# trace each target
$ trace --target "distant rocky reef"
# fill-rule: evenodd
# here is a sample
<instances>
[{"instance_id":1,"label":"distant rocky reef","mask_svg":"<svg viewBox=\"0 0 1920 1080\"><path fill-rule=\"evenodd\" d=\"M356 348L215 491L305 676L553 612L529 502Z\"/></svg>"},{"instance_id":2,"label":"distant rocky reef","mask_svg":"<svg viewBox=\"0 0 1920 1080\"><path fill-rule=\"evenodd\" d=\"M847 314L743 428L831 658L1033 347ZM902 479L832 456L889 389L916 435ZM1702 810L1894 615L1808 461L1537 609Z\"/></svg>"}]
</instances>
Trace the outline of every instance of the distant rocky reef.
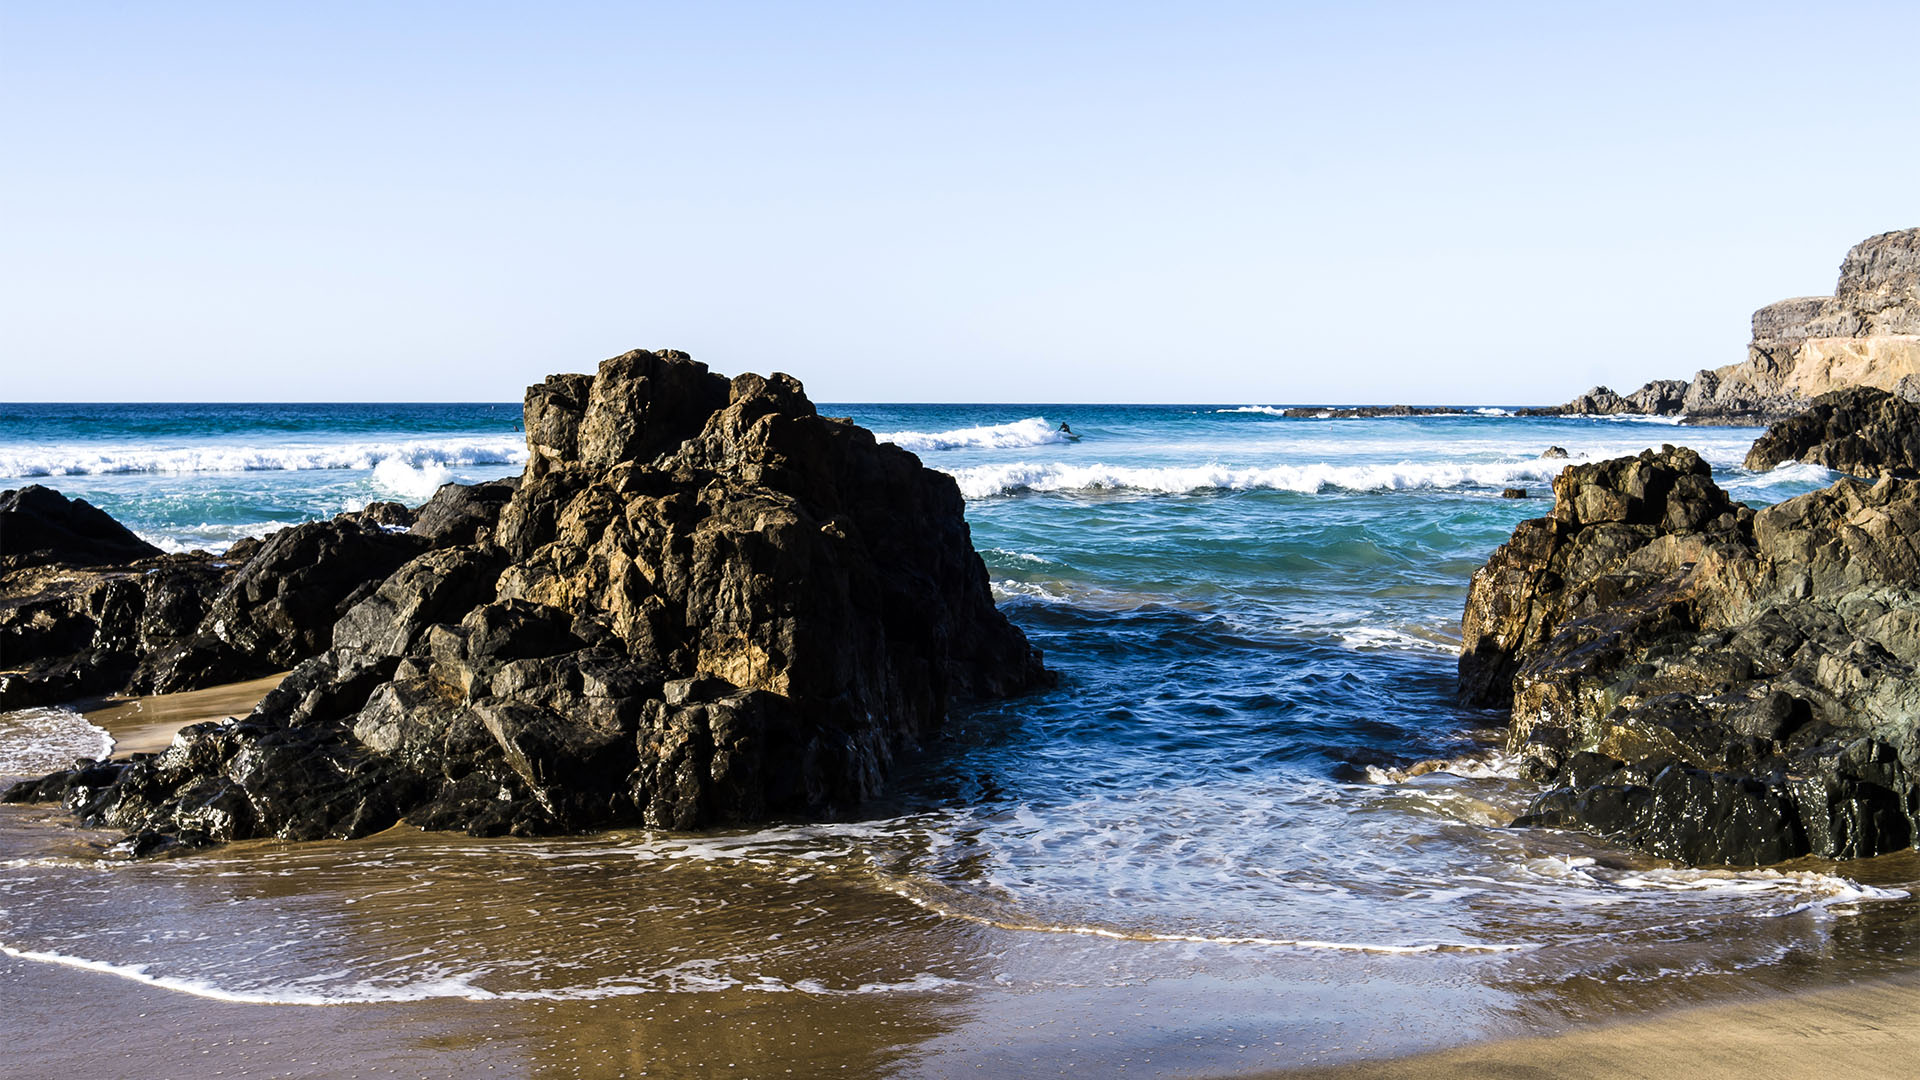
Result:
<instances>
[{"instance_id":1,"label":"distant rocky reef","mask_svg":"<svg viewBox=\"0 0 1920 1080\"><path fill-rule=\"evenodd\" d=\"M449 485L416 514L391 505L286 530L220 556L160 556L95 509L39 488L0 496L4 536L47 535L0 562L0 694L8 705L107 690L178 690L295 667L247 718L185 728L164 753L90 762L8 790L7 801L61 801L85 823L126 831L136 852L254 837L357 837L405 822L482 834L538 834L632 825L686 828L842 811L874 794L897 753L936 732L956 702L1014 695L1050 681L1037 650L995 607L954 480L850 422L820 416L791 376L721 378L680 353L636 351L601 363L597 375L553 375L526 394L529 463L523 478L472 487Z\"/></svg>"},{"instance_id":2,"label":"distant rocky reef","mask_svg":"<svg viewBox=\"0 0 1920 1080\"><path fill-rule=\"evenodd\" d=\"M1509 709L1508 748L1550 787L1515 824L1578 829L1686 863L1755 865L1811 854L1832 858L1869 856L1913 846L1920 835L1920 476L1913 453L1920 411L1879 389L1830 395L1788 433L1778 428L1754 448L1759 461L1806 459L1878 479L1851 480L1756 511L1728 499L1697 454L1682 448L1566 468L1555 481L1551 515L1523 523L1472 580L1464 617L1460 680L1465 703Z\"/></svg>"},{"instance_id":3,"label":"distant rocky reef","mask_svg":"<svg viewBox=\"0 0 1920 1080\"><path fill-rule=\"evenodd\" d=\"M1834 295L1783 300L1757 310L1752 317L1752 336L1745 361L1698 372L1693 380L1657 380L1626 396L1599 386L1561 406L1520 411L1525 415L1601 415L1631 413L1684 417L1688 423L1765 425L1798 413L1818 396L1850 385L1887 390L1911 401L1920 399L1920 228L1878 234L1854 246L1845 256Z\"/></svg>"}]
</instances>

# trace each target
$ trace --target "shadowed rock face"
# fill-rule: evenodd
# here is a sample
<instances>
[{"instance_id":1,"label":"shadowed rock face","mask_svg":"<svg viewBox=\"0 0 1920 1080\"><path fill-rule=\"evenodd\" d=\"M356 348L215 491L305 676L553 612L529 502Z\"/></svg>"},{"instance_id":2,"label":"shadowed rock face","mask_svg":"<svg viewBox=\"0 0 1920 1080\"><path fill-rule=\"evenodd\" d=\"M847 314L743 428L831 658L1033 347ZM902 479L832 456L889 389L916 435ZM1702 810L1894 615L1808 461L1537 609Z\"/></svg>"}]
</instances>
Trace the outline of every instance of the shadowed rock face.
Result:
<instances>
[{"instance_id":1,"label":"shadowed rock face","mask_svg":"<svg viewBox=\"0 0 1920 1080\"><path fill-rule=\"evenodd\" d=\"M1773 425L1751 448L1744 463L1748 469L1766 470L1788 461L1806 462L1869 479L1886 475L1920 477L1920 405L1884 390L1867 387L1851 387L1820 396L1804 413Z\"/></svg>"},{"instance_id":2,"label":"shadowed rock face","mask_svg":"<svg viewBox=\"0 0 1920 1080\"><path fill-rule=\"evenodd\" d=\"M596 376L555 375L527 393L528 470L489 525L457 526L472 491L422 510L416 530L469 541L418 552L348 606L331 627L331 648L302 664L242 722L188 728L165 754L126 763L91 764L13 789L8 799L62 799L85 819L136 834L136 849L268 835L296 838L363 835L399 821L482 833L544 833L636 824L683 828L845 809L876 792L896 752L937 730L953 701L1011 695L1048 681L1036 650L994 607L953 480L850 423L820 417L790 376L720 378L679 353L634 352L605 362Z\"/></svg>"},{"instance_id":3,"label":"shadowed rock face","mask_svg":"<svg viewBox=\"0 0 1920 1080\"><path fill-rule=\"evenodd\" d=\"M93 566L128 562L160 555L162 550L144 541L102 511L83 500L69 500L58 492L36 484L19 489L0 492L0 573L40 565Z\"/></svg>"},{"instance_id":4,"label":"shadowed rock face","mask_svg":"<svg viewBox=\"0 0 1920 1080\"><path fill-rule=\"evenodd\" d=\"M38 486L0 494L0 708L11 709L115 693L175 692L261 676L284 669L325 649L334 619L363 591L433 542L391 532L412 513L392 503L376 503L360 512L284 530L263 541L244 541L225 554L163 554L90 505Z\"/></svg>"},{"instance_id":5,"label":"shadowed rock face","mask_svg":"<svg viewBox=\"0 0 1920 1080\"><path fill-rule=\"evenodd\" d=\"M1669 448L1658 454L1567 468L1556 481L1553 515L1525 523L1473 578L1463 627L1462 696L1468 703L1510 708L1509 748L1553 786L1516 824L1575 828L1695 864L1760 864L1809 853L1841 859L1911 847L1920 817L1920 562L1920 481L1888 478L1871 485L1851 480L1756 512L1730 502L1692 451Z\"/></svg>"}]
</instances>

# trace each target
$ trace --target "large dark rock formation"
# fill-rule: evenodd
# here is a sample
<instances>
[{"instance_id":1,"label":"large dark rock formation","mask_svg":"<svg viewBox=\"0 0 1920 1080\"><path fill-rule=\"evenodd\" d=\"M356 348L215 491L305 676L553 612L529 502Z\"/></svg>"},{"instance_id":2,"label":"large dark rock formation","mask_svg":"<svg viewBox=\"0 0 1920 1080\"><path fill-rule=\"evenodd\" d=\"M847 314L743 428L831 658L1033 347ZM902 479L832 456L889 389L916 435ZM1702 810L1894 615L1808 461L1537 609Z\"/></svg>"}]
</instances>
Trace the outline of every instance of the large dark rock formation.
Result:
<instances>
[{"instance_id":1,"label":"large dark rock formation","mask_svg":"<svg viewBox=\"0 0 1920 1080\"><path fill-rule=\"evenodd\" d=\"M338 615L400 564L434 544L434 539L394 532L413 515L395 504L377 503L357 513L291 527L260 541L243 541L225 554L163 554L87 503L38 486L0 494L0 708L17 708L109 694L175 692L272 674L325 650Z\"/></svg>"},{"instance_id":2,"label":"large dark rock formation","mask_svg":"<svg viewBox=\"0 0 1920 1080\"><path fill-rule=\"evenodd\" d=\"M875 792L896 752L936 731L954 701L1012 695L1047 680L1036 650L994 607L953 480L851 423L821 417L788 376L721 378L678 353L633 352L602 363L597 376L557 375L527 392L528 470L517 487L449 494L421 512L415 530L460 542L414 553L375 586L346 595L327 650L301 665L243 721L189 727L162 755L82 766L9 791L8 799L62 799L86 821L135 833L137 849L259 836L360 836L400 821L481 833L543 833L636 824L683 828L845 809ZM247 609L291 610L296 597L264 580Z\"/></svg>"},{"instance_id":3,"label":"large dark rock formation","mask_svg":"<svg viewBox=\"0 0 1920 1080\"><path fill-rule=\"evenodd\" d=\"M1806 462L1869 479L1885 475L1920 477L1920 405L1888 392L1870 387L1851 387L1819 396L1805 412L1775 424L1752 445L1744 464L1750 470L1766 470L1788 461Z\"/></svg>"},{"instance_id":4,"label":"large dark rock formation","mask_svg":"<svg viewBox=\"0 0 1920 1080\"><path fill-rule=\"evenodd\" d=\"M1655 454L1567 468L1555 482L1556 505L1550 517L1523 523L1473 579L1463 624L1462 697L1471 704L1510 708L1509 748L1552 786L1518 823L1581 829L1670 858L1697 864L1759 864L1810 853L1840 859L1911 847L1920 816L1920 480L1887 478L1871 485L1852 480L1755 512L1728 499L1692 451L1668 448Z\"/></svg>"}]
</instances>

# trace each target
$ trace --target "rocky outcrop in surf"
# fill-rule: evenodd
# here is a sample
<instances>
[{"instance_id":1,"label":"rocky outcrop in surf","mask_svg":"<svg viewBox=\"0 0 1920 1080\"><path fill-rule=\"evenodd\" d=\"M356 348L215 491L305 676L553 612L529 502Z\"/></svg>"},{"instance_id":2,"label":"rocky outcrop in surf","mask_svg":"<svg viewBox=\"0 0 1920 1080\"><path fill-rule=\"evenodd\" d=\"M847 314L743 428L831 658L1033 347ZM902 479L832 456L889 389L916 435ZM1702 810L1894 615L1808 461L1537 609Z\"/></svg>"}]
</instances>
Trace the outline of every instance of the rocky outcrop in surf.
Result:
<instances>
[{"instance_id":1,"label":"rocky outcrop in surf","mask_svg":"<svg viewBox=\"0 0 1920 1080\"><path fill-rule=\"evenodd\" d=\"M1578 829L1693 864L1766 864L1809 853L1835 859L1871 855L1912 846L1920 816L1920 480L1887 477L1871 484L1851 479L1756 512L1729 499L1694 452L1670 447L1633 458L1570 466L1557 478L1551 516L1524 523L1473 577L1463 623L1461 694L1466 703L1510 709L1508 747L1551 787L1516 824Z\"/></svg>"},{"instance_id":2,"label":"rocky outcrop in surf","mask_svg":"<svg viewBox=\"0 0 1920 1080\"><path fill-rule=\"evenodd\" d=\"M1819 396L1805 412L1775 424L1755 442L1745 460L1745 467L1760 472L1789 461L1799 461L1866 478L1886 476L1920 477L1920 405L1882 390L1866 387L1852 387Z\"/></svg>"},{"instance_id":3,"label":"rocky outcrop in surf","mask_svg":"<svg viewBox=\"0 0 1920 1080\"><path fill-rule=\"evenodd\" d=\"M187 728L163 755L81 766L11 790L9 800L62 800L85 821L133 833L136 850L265 835L297 839L359 836L399 822L485 834L574 831L628 824L686 828L846 809L877 791L895 754L936 731L955 701L1013 695L1049 680L1038 654L994 606L954 481L853 424L820 416L789 376L721 378L679 353L634 352L604 362L596 375L556 375L527 392L528 466L516 489L458 494L461 505L424 508L414 528L454 542L414 553L342 606L325 652L304 662L244 720ZM259 605L288 602L263 582Z\"/></svg>"},{"instance_id":4,"label":"rocky outcrop in surf","mask_svg":"<svg viewBox=\"0 0 1920 1080\"><path fill-rule=\"evenodd\" d=\"M1518 415L1529 416L1573 415L1672 415L1678 412L1689 386L1684 380L1654 380L1628 395L1619 394L1605 386L1597 386L1562 406L1516 410Z\"/></svg>"}]
</instances>

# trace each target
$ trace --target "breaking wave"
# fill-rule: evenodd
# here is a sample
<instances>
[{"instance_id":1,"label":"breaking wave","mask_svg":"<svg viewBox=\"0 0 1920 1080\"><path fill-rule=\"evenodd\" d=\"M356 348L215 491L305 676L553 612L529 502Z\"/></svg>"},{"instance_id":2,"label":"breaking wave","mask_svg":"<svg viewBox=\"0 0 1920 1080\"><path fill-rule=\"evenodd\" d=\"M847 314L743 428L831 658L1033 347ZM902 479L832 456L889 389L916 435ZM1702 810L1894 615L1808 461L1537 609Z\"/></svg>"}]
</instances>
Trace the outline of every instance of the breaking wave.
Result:
<instances>
[{"instance_id":1,"label":"breaking wave","mask_svg":"<svg viewBox=\"0 0 1920 1080\"><path fill-rule=\"evenodd\" d=\"M1031 417L1022 420L999 424L962 428L939 432L901 431L875 434L877 439L916 452L973 448L1008 449L1071 442L1070 438L1044 417Z\"/></svg>"},{"instance_id":2,"label":"breaking wave","mask_svg":"<svg viewBox=\"0 0 1920 1080\"><path fill-rule=\"evenodd\" d=\"M1242 468L1211 464L1188 466L1127 466L1020 463L973 466L949 470L967 498L976 499L1027 492L1082 492L1127 491L1173 494L1221 490L1271 490L1315 494L1331 490L1376 491L1502 487L1522 482L1549 482L1561 469L1557 461L1483 463L1410 463L1371 465L1282 465Z\"/></svg>"},{"instance_id":3,"label":"breaking wave","mask_svg":"<svg viewBox=\"0 0 1920 1080\"><path fill-rule=\"evenodd\" d=\"M528 454L520 437L468 437L364 443L263 446L206 445L186 448L104 447L67 444L0 451L0 477L47 477L128 474L176 474L265 471L368 470L390 461L413 468L523 464Z\"/></svg>"}]
</instances>

